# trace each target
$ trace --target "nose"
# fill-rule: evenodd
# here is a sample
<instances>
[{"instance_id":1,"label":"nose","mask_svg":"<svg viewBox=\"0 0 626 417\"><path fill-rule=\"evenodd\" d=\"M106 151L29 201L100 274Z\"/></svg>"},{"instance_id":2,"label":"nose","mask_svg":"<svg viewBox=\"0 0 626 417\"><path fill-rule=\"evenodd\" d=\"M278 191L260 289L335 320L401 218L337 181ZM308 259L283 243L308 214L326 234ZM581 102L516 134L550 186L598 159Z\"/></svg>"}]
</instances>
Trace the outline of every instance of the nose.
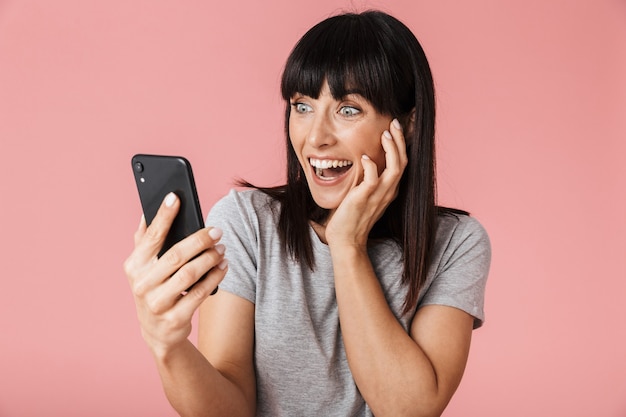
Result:
<instances>
[{"instance_id":1,"label":"nose","mask_svg":"<svg viewBox=\"0 0 626 417\"><path fill-rule=\"evenodd\" d=\"M312 147L319 148L331 145L336 142L336 137L335 137L331 119L325 112L320 112L315 114L312 121L311 120L310 128L307 134L307 141Z\"/></svg>"}]
</instances>

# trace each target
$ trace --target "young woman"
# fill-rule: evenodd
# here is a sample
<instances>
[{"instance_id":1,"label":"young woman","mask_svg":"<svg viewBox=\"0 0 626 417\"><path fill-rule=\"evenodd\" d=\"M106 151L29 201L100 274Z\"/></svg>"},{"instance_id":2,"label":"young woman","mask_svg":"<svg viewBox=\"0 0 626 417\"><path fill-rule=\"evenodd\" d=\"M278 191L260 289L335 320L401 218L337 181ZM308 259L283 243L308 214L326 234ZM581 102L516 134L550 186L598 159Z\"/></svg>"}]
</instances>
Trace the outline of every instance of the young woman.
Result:
<instances>
[{"instance_id":1,"label":"young woman","mask_svg":"<svg viewBox=\"0 0 626 417\"><path fill-rule=\"evenodd\" d=\"M173 194L168 195L150 228L143 220L135 236L135 249L124 265L133 290L143 335L154 356L169 400L181 415L250 416L436 416L442 413L460 382L468 356L472 329L482 325L484 289L490 261L489 239L480 224L465 213L435 206L434 130L435 110L433 83L426 57L412 32L398 20L379 11L331 17L315 26L298 42L287 61L282 80L282 94L286 101L287 183L282 187L233 191L214 206L208 218L209 227L180 242L158 260L156 256L180 203ZM189 341L192 314L199 308L198 347ZM197 283L188 293L183 291L209 270L208 278ZM220 291L209 296L219 283Z\"/></svg>"}]
</instances>

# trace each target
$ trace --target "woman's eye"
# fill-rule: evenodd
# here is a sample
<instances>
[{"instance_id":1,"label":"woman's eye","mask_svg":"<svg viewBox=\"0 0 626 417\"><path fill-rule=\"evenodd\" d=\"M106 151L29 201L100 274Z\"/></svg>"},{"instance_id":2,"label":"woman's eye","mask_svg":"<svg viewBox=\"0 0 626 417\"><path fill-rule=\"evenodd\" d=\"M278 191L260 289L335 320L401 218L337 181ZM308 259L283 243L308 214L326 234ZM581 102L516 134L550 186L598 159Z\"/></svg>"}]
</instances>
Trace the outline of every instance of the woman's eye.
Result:
<instances>
[{"instance_id":1,"label":"woman's eye","mask_svg":"<svg viewBox=\"0 0 626 417\"><path fill-rule=\"evenodd\" d=\"M348 106L342 106L340 110L340 114L344 116L354 116L361 112L360 111L360 110L354 107Z\"/></svg>"},{"instance_id":2,"label":"woman's eye","mask_svg":"<svg viewBox=\"0 0 626 417\"><path fill-rule=\"evenodd\" d=\"M312 110L310 106L303 103L292 103L292 105L296 112L300 113L304 113Z\"/></svg>"}]
</instances>

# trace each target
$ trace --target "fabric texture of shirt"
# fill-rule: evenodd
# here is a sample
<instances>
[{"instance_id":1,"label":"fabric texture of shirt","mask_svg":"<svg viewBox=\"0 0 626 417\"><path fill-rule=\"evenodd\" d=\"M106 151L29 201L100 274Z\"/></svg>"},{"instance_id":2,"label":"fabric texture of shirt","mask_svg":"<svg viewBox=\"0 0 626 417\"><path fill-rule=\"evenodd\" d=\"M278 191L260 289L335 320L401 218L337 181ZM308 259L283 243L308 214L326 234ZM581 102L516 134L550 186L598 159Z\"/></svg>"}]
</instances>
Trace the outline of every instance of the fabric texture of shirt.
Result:
<instances>
[{"instance_id":1,"label":"fabric texture of shirt","mask_svg":"<svg viewBox=\"0 0 626 417\"><path fill-rule=\"evenodd\" d=\"M312 272L305 264L294 261L281 244L277 229L279 205L262 192L255 190L237 191L233 190L213 207L207 219L207 225L219 227L224 231L221 241L226 247L229 269L219 289L249 300L255 305L255 367L257 382L257 416L372 416L371 411L360 394L349 369L341 334L331 258L328 246L320 241L311 227L308 232L313 243L315 268ZM483 227L473 217L462 215L441 215L439 219L430 272L419 296L417 308L427 305L443 305L458 308L474 316L474 328L482 325L484 318L483 308L485 287L491 256L489 239ZM415 311L403 316L402 311L407 289L401 282L403 268L401 247L390 239L368 245L369 256L391 310L407 333Z\"/></svg>"}]
</instances>

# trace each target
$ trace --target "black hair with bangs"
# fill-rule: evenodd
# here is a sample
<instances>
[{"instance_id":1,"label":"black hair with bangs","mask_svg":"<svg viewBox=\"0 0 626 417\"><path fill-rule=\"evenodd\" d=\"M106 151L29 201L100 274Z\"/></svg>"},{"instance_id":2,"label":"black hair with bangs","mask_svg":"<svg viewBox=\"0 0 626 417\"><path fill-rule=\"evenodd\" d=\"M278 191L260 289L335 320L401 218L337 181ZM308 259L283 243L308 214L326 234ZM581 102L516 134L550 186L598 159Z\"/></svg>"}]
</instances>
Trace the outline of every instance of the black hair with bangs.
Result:
<instances>
[{"instance_id":1,"label":"black hair with bangs","mask_svg":"<svg viewBox=\"0 0 626 417\"><path fill-rule=\"evenodd\" d=\"M413 77L401 47L395 39L399 35L390 24L381 20L382 14L377 12L367 12L360 15L350 14L332 17L320 23L309 31L296 45L286 64L282 79L281 91L284 99L289 100L296 92L318 99L324 81L328 82L331 93L335 99L340 99L350 92L356 91L370 102L379 113L396 116L408 113L414 106L415 99Z\"/></svg>"},{"instance_id":2,"label":"black hair with bangs","mask_svg":"<svg viewBox=\"0 0 626 417\"><path fill-rule=\"evenodd\" d=\"M288 59L282 76L281 93L286 102L285 125L287 152L287 183L283 186L268 188L254 187L268 194L280 203L279 234L289 254L313 269L315 264L309 226L310 221L323 222L329 213L314 202L289 136L290 99L297 93L318 98L323 85L327 81L333 97L337 99L356 91L370 102L379 113L398 118L403 125L407 145L408 163L400 182L398 194L370 233L370 238L392 238L402 247L404 265L403 282L409 289L404 306L404 315L416 309L419 292L427 276L436 229L438 212L455 210L437 208L435 204L435 101L432 75L423 50L413 33L398 19L379 11L367 11L362 13L349 13L331 17L311 28L296 44Z\"/></svg>"}]
</instances>

